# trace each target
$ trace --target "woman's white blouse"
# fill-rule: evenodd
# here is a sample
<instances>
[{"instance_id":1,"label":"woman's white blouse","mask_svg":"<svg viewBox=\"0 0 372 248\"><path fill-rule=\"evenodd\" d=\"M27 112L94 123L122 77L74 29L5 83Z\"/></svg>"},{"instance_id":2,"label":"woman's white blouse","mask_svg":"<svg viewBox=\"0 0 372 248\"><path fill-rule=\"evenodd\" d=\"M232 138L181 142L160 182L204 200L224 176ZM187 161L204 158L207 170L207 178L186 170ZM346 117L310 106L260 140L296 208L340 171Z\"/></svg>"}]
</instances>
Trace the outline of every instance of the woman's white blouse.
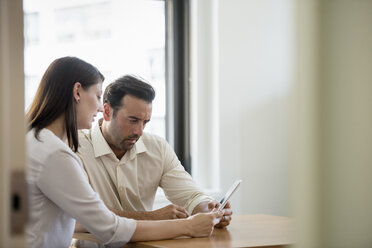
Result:
<instances>
[{"instance_id":1,"label":"woman's white blouse","mask_svg":"<svg viewBox=\"0 0 372 248\"><path fill-rule=\"evenodd\" d=\"M47 129L42 129L39 134L39 140L34 137L34 130L29 131L26 136L28 155L27 177L29 202L29 220L26 230L28 247L69 247L74 230L75 223L75 219L90 232L104 243L116 246L121 246L130 240L136 228L136 222L131 219L124 218L117 216L108 210L98 195L94 192L86 178L81 167L81 162L77 155L60 139Z\"/></svg>"}]
</instances>

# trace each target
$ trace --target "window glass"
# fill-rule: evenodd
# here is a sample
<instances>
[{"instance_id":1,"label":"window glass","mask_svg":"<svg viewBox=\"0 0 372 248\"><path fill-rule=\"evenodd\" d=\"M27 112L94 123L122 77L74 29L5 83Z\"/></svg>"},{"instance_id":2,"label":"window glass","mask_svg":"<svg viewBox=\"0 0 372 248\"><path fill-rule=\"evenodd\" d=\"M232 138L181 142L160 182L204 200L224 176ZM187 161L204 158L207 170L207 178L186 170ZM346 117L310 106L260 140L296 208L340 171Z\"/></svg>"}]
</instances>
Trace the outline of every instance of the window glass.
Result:
<instances>
[{"instance_id":1,"label":"window glass","mask_svg":"<svg viewBox=\"0 0 372 248\"><path fill-rule=\"evenodd\" d=\"M54 59L65 56L76 56L96 66L104 75L106 79L103 87L125 74L135 74L147 80L156 89L156 97L153 103L153 110L151 122L146 126L146 131L165 137L166 113L165 50L165 1L153 0L107 0L103 1L91 0L67 0L63 1L55 0L24 0L25 70L25 109L29 106L34 96L42 75L48 66Z\"/></svg>"}]
</instances>

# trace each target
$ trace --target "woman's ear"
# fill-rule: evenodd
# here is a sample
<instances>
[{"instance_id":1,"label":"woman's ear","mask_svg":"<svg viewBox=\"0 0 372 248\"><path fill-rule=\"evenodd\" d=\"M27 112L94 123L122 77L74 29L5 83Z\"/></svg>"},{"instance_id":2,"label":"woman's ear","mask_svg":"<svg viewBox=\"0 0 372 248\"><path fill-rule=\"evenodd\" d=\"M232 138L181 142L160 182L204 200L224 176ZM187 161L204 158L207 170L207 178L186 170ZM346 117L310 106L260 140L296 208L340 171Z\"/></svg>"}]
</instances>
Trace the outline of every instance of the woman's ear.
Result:
<instances>
[{"instance_id":1,"label":"woman's ear","mask_svg":"<svg viewBox=\"0 0 372 248\"><path fill-rule=\"evenodd\" d=\"M78 82L77 81L74 85L73 90L73 96L75 100L76 103L79 103L80 101L80 93L82 89L82 85Z\"/></svg>"},{"instance_id":2,"label":"woman's ear","mask_svg":"<svg viewBox=\"0 0 372 248\"><path fill-rule=\"evenodd\" d=\"M110 105L106 102L105 104L104 102L103 109L103 117L105 121L110 121L112 116L113 110Z\"/></svg>"}]
</instances>

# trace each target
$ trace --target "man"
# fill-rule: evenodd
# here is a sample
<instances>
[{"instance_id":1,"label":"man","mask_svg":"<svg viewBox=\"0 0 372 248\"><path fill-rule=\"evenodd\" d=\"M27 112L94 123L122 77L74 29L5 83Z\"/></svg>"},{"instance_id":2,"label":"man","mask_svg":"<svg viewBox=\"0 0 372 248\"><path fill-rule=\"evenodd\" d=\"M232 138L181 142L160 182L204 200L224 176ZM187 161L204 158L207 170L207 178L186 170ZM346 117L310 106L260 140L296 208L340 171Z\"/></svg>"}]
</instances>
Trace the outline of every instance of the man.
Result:
<instances>
[{"instance_id":1,"label":"man","mask_svg":"<svg viewBox=\"0 0 372 248\"><path fill-rule=\"evenodd\" d=\"M173 150L165 140L157 136L142 132L151 118L152 110L152 102L155 96L155 92L152 86L133 76L124 76L107 86L103 96L104 109L103 114L103 119L99 120L99 124L87 133L81 132L79 136L79 155L90 183L108 207L117 214L128 218L154 220L164 219L185 218L192 214L210 211L218 206L218 202L203 193L182 166ZM167 206L158 210L152 211L153 204L156 192L159 185L164 191L166 196L173 204ZM223 227L230 224L232 212L229 202L224 209L224 216L215 227Z\"/></svg>"}]
</instances>

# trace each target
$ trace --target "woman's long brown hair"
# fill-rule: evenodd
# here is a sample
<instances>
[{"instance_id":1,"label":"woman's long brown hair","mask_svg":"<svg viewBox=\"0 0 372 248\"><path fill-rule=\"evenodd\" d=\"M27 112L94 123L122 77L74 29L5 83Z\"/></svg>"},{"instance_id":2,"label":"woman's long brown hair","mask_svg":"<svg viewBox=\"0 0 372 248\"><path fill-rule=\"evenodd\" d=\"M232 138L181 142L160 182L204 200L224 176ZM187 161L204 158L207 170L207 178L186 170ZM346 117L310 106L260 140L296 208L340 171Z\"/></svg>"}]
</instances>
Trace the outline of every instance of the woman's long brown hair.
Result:
<instances>
[{"instance_id":1,"label":"woman's long brown hair","mask_svg":"<svg viewBox=\"0 0 372 248\"><path fill-rule=\"evenodd\" d=\"M63 57L53 61L44 74L40 83L34 99L26 115L28 122L28 130L35 129L35 137L39 139L38 135L41 130L63 115L65 120L65 125L68 143L72 150L76 152L78 148L78 138L75 101L73 95L73 88L76 82L79 82L86 91L90 86L104 80L104 76L100 73L96 67L76 57Z\"/></svg>"}]
</instances>

